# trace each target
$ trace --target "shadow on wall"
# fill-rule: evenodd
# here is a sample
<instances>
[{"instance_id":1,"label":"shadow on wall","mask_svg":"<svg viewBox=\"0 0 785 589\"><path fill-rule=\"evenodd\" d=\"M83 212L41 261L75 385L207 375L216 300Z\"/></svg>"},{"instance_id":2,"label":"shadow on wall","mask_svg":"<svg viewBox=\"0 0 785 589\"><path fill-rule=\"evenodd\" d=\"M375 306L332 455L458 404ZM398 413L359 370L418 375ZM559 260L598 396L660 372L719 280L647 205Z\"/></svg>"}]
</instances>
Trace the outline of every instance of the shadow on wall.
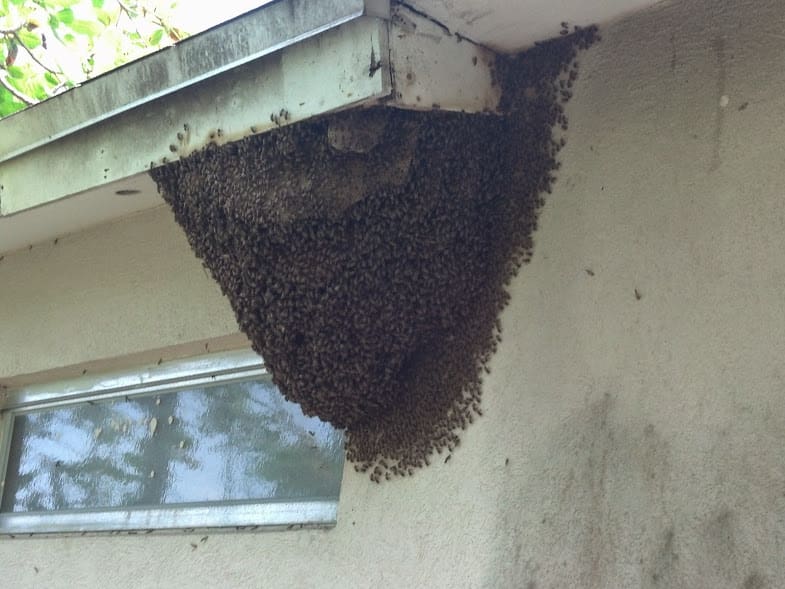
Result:
<instances>
[{"instance_id":1,"label":"shadow on wall","mask_svg":"<svg viewBox=\"0 0 785 589\"><path fill-rule=\"evenodd\" d=\"M671 444L654 424L629 418L629 407L619 405L620 393L601 393L595 389L588 394L593 400L571 415L553 432L548 450L540 458L540 474L534 484L506 488L500 504L518 507L505 512L498 522L499 538L503 545L494 569L501 577L493 582L495 586L536 588L564 586L568 579L571 586L591 588L626 586L648 588L699 587L740 587L744 589L774 587L756 566L748 548L755 539L749 524L742 525L744 505L739 510L720 504L708 513L691 513L680 506L680 481L695 473L673 471ZM539 487L539 496L533 496L531 486Z\"/></svg>"}]
</instances>

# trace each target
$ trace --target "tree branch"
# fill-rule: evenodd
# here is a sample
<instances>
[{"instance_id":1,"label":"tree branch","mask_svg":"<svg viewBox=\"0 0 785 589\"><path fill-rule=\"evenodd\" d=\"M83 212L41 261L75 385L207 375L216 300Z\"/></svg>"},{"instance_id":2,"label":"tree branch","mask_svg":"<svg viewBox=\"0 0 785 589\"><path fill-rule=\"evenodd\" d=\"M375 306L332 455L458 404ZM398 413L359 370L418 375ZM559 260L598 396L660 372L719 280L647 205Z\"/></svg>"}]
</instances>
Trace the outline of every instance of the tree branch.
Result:
<instances>
[{"instance_id":1,"label":"tree branch","mask_svg":"<svg viewBox=\"0 0 785 589\"><path fill-rule=\"evenodd\" d=\"M62 72L58 72L48 67L39 60L27 46L23 43L21 39L17 33L13 33L13 37L22 48L24 48L33 61L46 70L56 76L62 75Z\"/></svg>"},{"instance_id":2,"label":"tree branch","mask_svg":"<svg viewBox=\"0 0 785 589\"><path fill-rule=\"evenodd\" d=\"M120 0L116 0L121 10L118 14L118 18L117 25L119 25L121 15L125 14L128 19L130 24L134 25L134 30L141 38L141 34L136 24L138 15L137 16L133 16L130 9Z\"/></svg>"},{"instance_id":3,"label":"tree branch","mask_svg":"<svg viewBox=\"0 0 785 589\"><path fill-rule=\"evenodd\" d=\"M121 0L117 0L117 2L122 12L124 12L129 19L132 23L135 19L135 17L131 15L130 9L127 7L125 5Z\"/></svg>"},{"instance_id":4,"label":"tree branch","mask_svg":"<svg viewBox=\"0 0 785 589\"><path fill-rule=\"evenodd\" d=\"M0 29L0 35L7 36L16 36L16 35L20 29L21 30L24 25L25 24L22 24L17 27L9 29Z\"/></svg>"},{"instance_id":5,"label":"tree branch","mask_svg":"<svg viewBox=\"0 0 785 589\"><path fill-rule=\"evenodd\" d=\"M28 106L32 106L38 102L22 93L17 90L5 80L3 76L0 76L0 84L14 96L18 100L24 103Z\"/></svg>"},{"instance_id":6,"label":"tree branch","mask_svg":"<svg viewBox=\"0 0 785 589\"><path fill-rule=\"evenodd\" d=\"M52 89L49 93L50 96L55 96L69 84L69 80L64 80L66 81L63 81Z\"/></svg>"}]
</instances>

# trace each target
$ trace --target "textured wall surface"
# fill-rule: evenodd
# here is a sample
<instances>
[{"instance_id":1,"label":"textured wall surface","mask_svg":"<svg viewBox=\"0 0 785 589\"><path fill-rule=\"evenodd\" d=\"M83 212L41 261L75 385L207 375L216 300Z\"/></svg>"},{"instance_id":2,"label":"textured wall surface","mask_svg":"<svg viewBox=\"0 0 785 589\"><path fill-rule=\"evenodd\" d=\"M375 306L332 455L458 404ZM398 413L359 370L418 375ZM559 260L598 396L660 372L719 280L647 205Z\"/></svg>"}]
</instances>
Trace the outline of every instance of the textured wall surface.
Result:
<instances>
[{"instance_id":1,"label":"textured wall surface","mask_svg":"<svg viewBox=\"0 0 785 589\"><path fill-rule=\"evenodd\" d=\"M0 540L0 567L3 587L480 587L525 588L598 587L772 588L785 587L785 185L782 122L785 115L785 52L780 0L699 0L664 5L604 29L602 42L581 58L581 77L569 109L571 119L559 182L543 211L533 259L513 285L513 301L503 315L504 339L486 383L483 418L467 431L453 460L378 487L349 467L345 472L338 527L331 530L249 534L214 534L192 551L195 535ZM166 210L162 210L9 256L0 263L0 376L215 337L235 330L226 302L204 276Z\"/></svg>"},{"instance_id":2,"label":"textured wall surface","mask_svg":"<svg viewBox=\"0 0 785 589\"><path fill-rule=\"evenodd\" d=\"M117 222L4 255L0 267L0 378L55 368L223 336L238 330L231 310L222 298L219 287L210 279L190 250L184 234L177 230L166 206Z\"/></svg>"}]
</instances>

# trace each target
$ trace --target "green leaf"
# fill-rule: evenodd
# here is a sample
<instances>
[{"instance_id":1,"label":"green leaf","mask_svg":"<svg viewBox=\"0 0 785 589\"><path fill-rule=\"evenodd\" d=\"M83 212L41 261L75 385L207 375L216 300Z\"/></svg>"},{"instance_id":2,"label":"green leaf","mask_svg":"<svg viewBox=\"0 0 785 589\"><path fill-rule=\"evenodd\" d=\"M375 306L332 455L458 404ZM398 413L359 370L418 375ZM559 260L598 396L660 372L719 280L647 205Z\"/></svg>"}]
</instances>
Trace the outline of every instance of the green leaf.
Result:
<instances>
[{"instance_id":1,"label":"green leaf","mask_svg":"<svg viewBox=\"0 0 785 589\"><path fill-rule=\"evenodd\" d=\"M95 64L94 56L90 55L87 59L83 61L81 65L83 73L88 76L91 74L94 68Z\"/></svg>"},{"instance_id":2,"label":"green leaf","mask_svg":"<svg viewBox=\"0 0 785 589\"><path fill-rule=\"evenodd\" d=\"M7 79L8 83L21 93L26 94L28 93L27 85L25 80L9 76Z\"/></svg>"},{"instance_id":3,"label":"green leaf","mask_svg":"<svg viewBox=\"0 0 785 589\"><path fill-rule=\"evenodd\" d=\"M97 8L95 11L96 19L100 22L105 26L109 26L111 22L111 15L107 11Z\"/></svg>"},{"instance_id":4,"label":"green leaf","mask_svg":"<svg viewBox=\"0 0 785 589\"><path fill-rule=\"evenodd\" d=\"M75 32L83 35L92 36L99 35L104 28L95 22L83 20L72 20L74 22L68 23L70 28Z\"/></svg>"},{"instance_id":5,"label":"green leaf","mask_svg":"<svg viewBox=\"0 0 785 589\"><path fill-rule=\"evenodd\" d=\"M25 0L11 0L12 4L16 5L17 6L21 6L24 4Z\"/></svg>"},{"instance_id":6,"label":"green leaf","mask_svg":"<svg viewBox=\"0 0 785 589\"><path fill-rule=\"evenodd\" d=\"M150 35L149 40L149 44L153 46L159 45L162 39L164 33L164 29L158 29Z\"/></svg>"},{"instance_id":7,"label":"green leaf","mask_svg":"<svg viewBox=\"0 0 785 589\"><path fill-rule=\"evenodd\" d=\"M45 78L48 83L53 86L57 86L60 82L60 81L55 75L50 72L46 71L44 75Z\"/></svg>"},{"instance_id":8,"label":"green leaf","mask_svg":"<svg viewBox=\"0 0 785 589\"><path fill-rule=\"evenodd\" d=\"M49 21L48 21L50 26L53 31L53 33L58 26L59 26L60 22L57 16L53 14L52 13L49 17Z\"/></svg>"},{"instance_id":9,"label":"green leaf","mask_svg":"<svg viewBox=\"0 0 785 589\"><path fill-rule=\"evenodd\" d=\"M75 41L75 37L73 34L69 33L68 33L64 35L63 40L67 43L72 43Z\"/></svg>"},{"instance_id":10,"label":"green leaf","mask_svg":"<svg viewBox=\"0 0 785 589\"><path fill-rule=\"evenodd\" d=\"M104 0L92 0L93 7L97 9L99 9L103 8L104 2Z\"/></svg>"},{"instance_id":11,"label":"green leaf","mask_svg":"<svg viewBox=\"0 0 785 589\"><path fill-rule=\"evenodd\" d=\"M48 98L48 94L46 90L42 84L37 83L32 86L32 93L35 98L40 101L46 100Z\"/></svg>"},{"instance_id":12,"label":"green leaf","mask_svg":"<svg viewBox=\"0 0 785 589\"><path fill-rule=\"evenodd\" d=\"M64 8L56 13L55 15L59 21L65 24L71 24L74 20L74 14L72 9L68 8Z\"/></svg>"},{"instance_id":13,"label":"green leaf","mask_svg":"<svg viewBox=\"0 0 785 589\"><path fill-rule=\"evenodd\" d=\"M17 33L20 39L25 46L29 49L33 49L41 45L41 40L40 36L33 32L29 31L25 28L21 28Z\"/></svg>"},{"instance_id":14,"label":"green leaf","mask_svg":"<svg viewBox=\"0 0 785 589\"><path fill-rule=\"evenodd\" d=\"M0 87L0 118L4 117L24 109L26 105L18 101L4 88ZM4 99L6 94L10 99Z\"/></svg>"},{"instance_id":15,"label":"green leaf","mask_svg":"<svg viewBox=\"0 0 785 589\"><path fill-rule=\"evenodd\" d=\"M25 76L25 71L21 67L10 65L12 66L7 66L6 70L11 78L18 79L23 79Z\"/></svg>"}]
</instances>

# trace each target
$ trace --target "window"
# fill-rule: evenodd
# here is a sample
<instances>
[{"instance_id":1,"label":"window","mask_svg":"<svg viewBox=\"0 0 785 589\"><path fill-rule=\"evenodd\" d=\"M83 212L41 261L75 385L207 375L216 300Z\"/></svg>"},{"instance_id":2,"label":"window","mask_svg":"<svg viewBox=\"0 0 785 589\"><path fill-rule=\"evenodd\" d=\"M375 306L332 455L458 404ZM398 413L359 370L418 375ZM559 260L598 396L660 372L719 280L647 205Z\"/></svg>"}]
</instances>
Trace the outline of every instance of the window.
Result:
<instances>
[{"instance_id":1,"label":"window","mask_svg":"<svg viewBox=\"0 0 785 589\"><path fill-rule=\"evenodd\" d=\"M328 525L335 523L343 465L343 433L316 419L304 416L297 405L287 402L273 384L257 354L242 351L162 364L139 370L26 387L0 394L0 534L119 531L143 531L219 527L256 528L261 526Z\"/></svg>"}]
</instances>

